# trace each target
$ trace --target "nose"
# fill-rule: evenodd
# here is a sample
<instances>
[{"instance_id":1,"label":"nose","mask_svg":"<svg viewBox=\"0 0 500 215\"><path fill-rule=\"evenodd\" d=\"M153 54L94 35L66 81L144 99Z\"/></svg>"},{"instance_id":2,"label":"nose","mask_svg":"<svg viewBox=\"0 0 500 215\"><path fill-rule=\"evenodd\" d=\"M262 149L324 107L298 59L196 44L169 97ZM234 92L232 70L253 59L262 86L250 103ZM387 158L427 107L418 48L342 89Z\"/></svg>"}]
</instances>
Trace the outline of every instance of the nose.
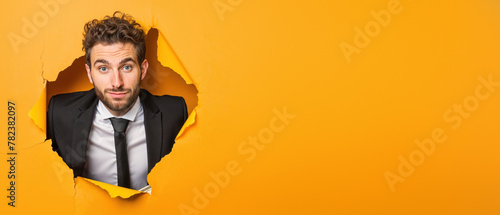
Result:
<instances>
[{"instance_id":1,"label":"nose","mask_svg":"<svg viewBox=\"0 0 500 215\"><path fill-rule=\"evenodd\" d=\"M112 77L112 81L111 83L113 88L119 88L123 86L123 82L122 73L121 75L120 71L114 70Z\"/></svg>"}]
</instances>

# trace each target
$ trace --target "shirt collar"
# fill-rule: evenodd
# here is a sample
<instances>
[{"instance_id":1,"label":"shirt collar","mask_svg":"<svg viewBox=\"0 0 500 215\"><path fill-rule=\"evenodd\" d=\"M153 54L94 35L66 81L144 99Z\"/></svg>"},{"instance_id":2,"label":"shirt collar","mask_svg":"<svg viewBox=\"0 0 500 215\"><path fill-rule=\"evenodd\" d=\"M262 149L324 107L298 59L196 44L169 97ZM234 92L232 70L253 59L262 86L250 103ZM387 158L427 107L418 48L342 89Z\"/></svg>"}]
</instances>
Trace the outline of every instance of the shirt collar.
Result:
<instances>
[{"instance_id":1,"label":"shirt collar","mask_svg":"<svg viewBox=\"0 0 500 215\"><path fill-rule=\"evenodd\" d=\"M140 101L140 98L138 97L135 102L131 109L126 113L122 116L119 116L117 117L110 113L108 110L100 100L99 101L97 106L97 110L101 116L102 119L108 119L114 117L118 118L122 118L126 119L130 121L134 121L136 118L137 114L142 107L142 105Z\"/></svg>"}]
</instances>

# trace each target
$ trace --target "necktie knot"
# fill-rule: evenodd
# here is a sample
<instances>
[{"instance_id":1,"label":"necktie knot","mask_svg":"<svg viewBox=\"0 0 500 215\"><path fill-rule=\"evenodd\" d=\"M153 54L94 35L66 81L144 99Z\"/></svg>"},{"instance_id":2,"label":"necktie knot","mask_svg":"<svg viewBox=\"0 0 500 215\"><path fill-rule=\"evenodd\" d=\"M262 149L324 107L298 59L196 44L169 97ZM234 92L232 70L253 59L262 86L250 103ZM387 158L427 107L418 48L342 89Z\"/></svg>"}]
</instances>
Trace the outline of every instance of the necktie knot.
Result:
<instances>
[{"instance_id":1,"label":"necktie knot","mask_svg":"<svg viewBox=\"0 0 500 215\"><path fill-rule=\"evenodd\" d=\"M129 120L121 118L119 118L111 117L110 120L112 124L113 128L116 132L125 132L129 122Z\"/></svg>"}]
</instances>

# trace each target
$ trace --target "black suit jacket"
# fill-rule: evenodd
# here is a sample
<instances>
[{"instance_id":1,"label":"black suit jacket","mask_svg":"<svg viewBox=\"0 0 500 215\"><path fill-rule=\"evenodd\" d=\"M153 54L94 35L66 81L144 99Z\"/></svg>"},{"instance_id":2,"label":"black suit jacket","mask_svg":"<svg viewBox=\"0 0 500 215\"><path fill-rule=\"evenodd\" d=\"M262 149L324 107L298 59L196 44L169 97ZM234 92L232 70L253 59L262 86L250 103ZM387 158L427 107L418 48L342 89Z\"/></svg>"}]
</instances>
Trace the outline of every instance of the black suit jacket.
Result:
<instances>
[{"instance_id":1,"label":"black suit jacket","mask_svg":"<svg viewBox=\"0 0 500 215\"><path fill-rule=\"evenodd\" d=\"M82 176L86 160L86 155L87 143L96 109L98 103L98 99L93 89L88 91L63 94L53 96L50 100L47 113L47 139L52 139L52 147L63 159L66 164L74 171L74 177ZM185 102L182 97L170 96L154 96L146 90L141 89L140 96L140 101L143 105L147 147L148 165L148 173L162 157L170 153L175 142L175 138L186 120L188 115Z\"/></svg>"}]
</instances>

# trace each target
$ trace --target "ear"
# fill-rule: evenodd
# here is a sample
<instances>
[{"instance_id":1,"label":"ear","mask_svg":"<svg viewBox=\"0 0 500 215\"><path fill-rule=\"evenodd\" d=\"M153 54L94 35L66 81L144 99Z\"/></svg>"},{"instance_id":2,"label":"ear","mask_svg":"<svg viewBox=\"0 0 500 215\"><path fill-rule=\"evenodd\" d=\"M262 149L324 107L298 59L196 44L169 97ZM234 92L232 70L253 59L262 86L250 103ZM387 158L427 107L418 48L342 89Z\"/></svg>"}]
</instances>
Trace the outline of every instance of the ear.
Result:
<instances>
[{"instance_id":1,"label":"ear","mask_svg":"<svg viewBox=\"0 0 500 215\"><path fill-rule=\"evenodd\" d=\"M145 77L146 76L149 65L148 61L146 60L148 59L144 59L144 60L141 65L141 79L142 81Z\"/></svg>"},{"instance_id":2,"label":"ear","mask_svg":"<svg viewBox=\"0 0 500 215\"><path fill-rule=\"evenodd\" d=\"M85 64L85 66L87 73L90 83L94 84L93 83L93 81L91 75L91 68L87 65L89 64Z\"/></svg>"}]
</instances>

